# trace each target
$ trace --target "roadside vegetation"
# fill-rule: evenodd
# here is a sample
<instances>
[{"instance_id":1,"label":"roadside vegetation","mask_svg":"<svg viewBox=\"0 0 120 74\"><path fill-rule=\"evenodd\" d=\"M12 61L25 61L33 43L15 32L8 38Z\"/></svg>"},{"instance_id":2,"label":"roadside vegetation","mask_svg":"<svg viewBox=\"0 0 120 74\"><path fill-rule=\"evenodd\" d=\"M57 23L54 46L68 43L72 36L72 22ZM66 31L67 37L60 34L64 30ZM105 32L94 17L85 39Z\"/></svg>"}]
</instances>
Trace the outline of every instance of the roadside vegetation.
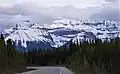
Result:
<instances>
[{"instance_id":1,"label":"roadside vegetation","mask_svg":"<svg viewBox=\"0 0 120 74\"><path fill-rule=\"evenodd\" d=\"M120 72L120 38L115 38L110 40L106 39L106 41L103 41L99 39L97 39L94 41L89 42L87 41L82 42L78 43L72 43L72 41L70 42L70 46L68 49L66 45L61 48L53 49L52 50L48 49L45 50L41 49L38 50L34 49L26 53L27 65L40 66L64 66L72 70L76 74L119 74Z\"/></svg>"},{"instance_id":2,"label":"roadside vegetation","mask_svg":"<svg viewBox=\"0 0 120 74\"><path fill-rule=\"evenodd\" d=\"M1 33L0 42L0 74L16 74L18 72L25 70L25 64L24 57L23 53L16 51L16 49L14 48L12 40L10 39L5 42L3 35Z\"/></svg>"}]
</instances>

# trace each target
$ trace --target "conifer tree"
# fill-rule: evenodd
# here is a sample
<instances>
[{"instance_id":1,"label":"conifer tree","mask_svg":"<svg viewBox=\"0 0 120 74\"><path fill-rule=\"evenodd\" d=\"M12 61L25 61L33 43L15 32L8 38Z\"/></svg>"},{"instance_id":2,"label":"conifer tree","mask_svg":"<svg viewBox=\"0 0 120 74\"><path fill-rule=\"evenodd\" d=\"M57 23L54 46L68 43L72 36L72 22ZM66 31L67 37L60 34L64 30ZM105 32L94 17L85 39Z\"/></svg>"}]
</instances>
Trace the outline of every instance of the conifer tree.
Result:
<instances>
[{"instance_id":1,"label":"conifer tree","mask_svg":"<svg viewBox=\"0 0 120 74\"><path fill-rule=\"evenodd\" d=\"M16 65L15 62L16 64L15 60L17 59L16 56L16 51L14 47L13 46L12 41L13 40L9 39L7 41L7 47L6 45L7 49L8 61L8 65L9 71L14 71L13 68L14 70Z\"/></svg>"},{"instance_id":2,"label":"conifer tree","mask_svg":"<svg viewBox=\"0 0 120 74\"><path fill-rule=\"evenodd\" d=\"M0 41L0 74L2 74L2 73L7 71L8 63L7 62L8 60L6 47L3 34L1 34Z\"/></svg>"},{"instance_id":3,"label":"conifer tree","mask_svg":"<svg viewBox=\"0 0 120 74\"><path fill-rule=\"evenodd\" d=\"M7 54L6 52L8 59L7 61L8 65L8 73L11 74L16 73L20 71L25 69L25 63L24 58L24 54L20 52L16 51L16 50L13 45L13 43L11 39L8 39L6 43L7 43L6 47L7 51Z\"/></svg>"}]
</instances>

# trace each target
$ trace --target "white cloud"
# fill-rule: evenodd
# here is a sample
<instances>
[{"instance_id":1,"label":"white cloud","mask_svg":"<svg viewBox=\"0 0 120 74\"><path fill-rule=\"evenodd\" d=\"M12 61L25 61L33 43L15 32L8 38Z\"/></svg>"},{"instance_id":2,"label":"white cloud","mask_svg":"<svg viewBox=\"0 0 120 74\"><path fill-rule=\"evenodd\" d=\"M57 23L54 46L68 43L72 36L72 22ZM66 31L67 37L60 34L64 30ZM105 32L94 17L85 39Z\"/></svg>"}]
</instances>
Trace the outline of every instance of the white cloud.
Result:
<instances>
[{"instance_id":1,"label":"white cloud","mask_svg":"<svg viewBox=\"0 0 120 74\"><path fill-rule=\"evenodd\" d=\"M34 2L30 2L30 0L29 1L25 0L27 2L22 2L14 4L12 7L3 8L2 6L0 9L0 24L11 25L15 25L17 23L21 22L23 20L29 20L33 22L38 22L42 24L47 23L51 23L53 20L66 18L67 19L85 20L89 19L98 20L119 20L119 13L120 15L119 11L120 7L119 8L119 3L118 1L114 2L108 1L105 2L104 0L91 0L91 2L87 0L83 1L84 0L75 0L73 3L73 0L69 0L69 4L68 2L67 4L68 0L66 0L66 3L61 3L64 2L63 0L59 1L58 2L54 0L50 0L52 5L49 7L45 6L45 4L47 1L50 2L47 0L43 0L43 5L39 5L41 1L41 0L40 1L36 0ZM84 7L79 8L81 7L78 7L82 5L83 6L85 5L86 6L84 9ZM58 4L58 6L54 6L54 3ZM47 4L49 5L51 4L49 3ZM93 6L91 5L93 2ZM86 5L87 3L88 5L88 6ZM79 2L80 2L82 3L78 3ZM82 4L80 5L78 4Z\"/></svg>"},{"instance_id":2,"label":"white cloud","mask_svg":"<svg viewBox=\"0 0 120 74\"><path fill-rule=\"evenodd\" d=\"M29 2L34 3L36 3L40 6L48 7L49 6L57 6L55 5L59 6L72 5L76 7L77 8L84 8L89 6L93 6L100 5L100 4L105 2L105 0L0 0L0 4L6 4L11 5L12 4L21 3L26 2L24 3L28 2L31 3Z\"/></svg>"},{"instance_id":3,"label":"white cloud","mask_svg":"<svg viewBox=\"0 0 120 74\"><path fill-rule=\"evenodd\" d=\"M116 21L120 21L120 11L119 2L111 2L109 3L101 5L104 7L98 8L100 10L98 12L94 13L95 14L91 16L92 19L101 20L107 20Z\"/></svg>"},{"instance_id":4,"label":"white cloud","mask_svg":"<svg viewBox=\"0 0 120 74\"><path fill-rule=\"evenodd\" d=\"M104 1L111 2L115 2L120 0L106 0Z\"/></svg>"}]
</instances>

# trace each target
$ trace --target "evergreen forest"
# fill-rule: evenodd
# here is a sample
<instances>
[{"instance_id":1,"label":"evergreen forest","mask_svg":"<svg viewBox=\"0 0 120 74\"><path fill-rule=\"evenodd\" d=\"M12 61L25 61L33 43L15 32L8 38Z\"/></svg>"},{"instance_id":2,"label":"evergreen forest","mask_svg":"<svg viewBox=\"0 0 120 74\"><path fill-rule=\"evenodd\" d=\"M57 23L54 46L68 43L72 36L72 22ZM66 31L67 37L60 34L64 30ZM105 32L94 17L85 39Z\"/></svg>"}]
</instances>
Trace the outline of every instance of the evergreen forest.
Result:
<instances>
[{"instance_id":1,"label":"evergreen forest","mask_svg":"<svg viewBox=\"0 0 120 74\"><path fill-rule=\"evenodd\" d=\"M18 51L14 48L14 42L10 39L5 42L4 36L1 33L0 42L0 74L15 74L22 71L26 70L26 67L31 66L61 66L66 67L73 71L76 74L120 74L120 39L119 37L112 39L107 39L103 41L101 39L97 39L92 41L85 41L79 42L79 41L76 43L72 42L72 40L70 41L69 48L65 44L64 46L60 48L46 49L35 49L31 50L27 49L25 49L29 51L22 52Z\"/></svg>"}]
</instances>

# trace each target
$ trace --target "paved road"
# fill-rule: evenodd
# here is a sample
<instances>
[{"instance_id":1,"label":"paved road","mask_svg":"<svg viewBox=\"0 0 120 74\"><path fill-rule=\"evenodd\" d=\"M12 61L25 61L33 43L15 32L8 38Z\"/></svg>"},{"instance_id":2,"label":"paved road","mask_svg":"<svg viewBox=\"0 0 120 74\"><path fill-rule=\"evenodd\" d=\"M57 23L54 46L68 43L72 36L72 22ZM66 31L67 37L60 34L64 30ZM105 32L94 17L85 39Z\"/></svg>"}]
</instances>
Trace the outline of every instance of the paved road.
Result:
<instances>
[{"instance_id":1,"label":"paved road","mask_svg":"<svg viewBox=\"0 0 120 74\"><path fill-rule=\"evenodd\" d=\"M71 71L66 68L62 67L30 67L28 68L38 69L33 71L21 73L18 74L73 74Z\"/></svg>"}]
</instances>

